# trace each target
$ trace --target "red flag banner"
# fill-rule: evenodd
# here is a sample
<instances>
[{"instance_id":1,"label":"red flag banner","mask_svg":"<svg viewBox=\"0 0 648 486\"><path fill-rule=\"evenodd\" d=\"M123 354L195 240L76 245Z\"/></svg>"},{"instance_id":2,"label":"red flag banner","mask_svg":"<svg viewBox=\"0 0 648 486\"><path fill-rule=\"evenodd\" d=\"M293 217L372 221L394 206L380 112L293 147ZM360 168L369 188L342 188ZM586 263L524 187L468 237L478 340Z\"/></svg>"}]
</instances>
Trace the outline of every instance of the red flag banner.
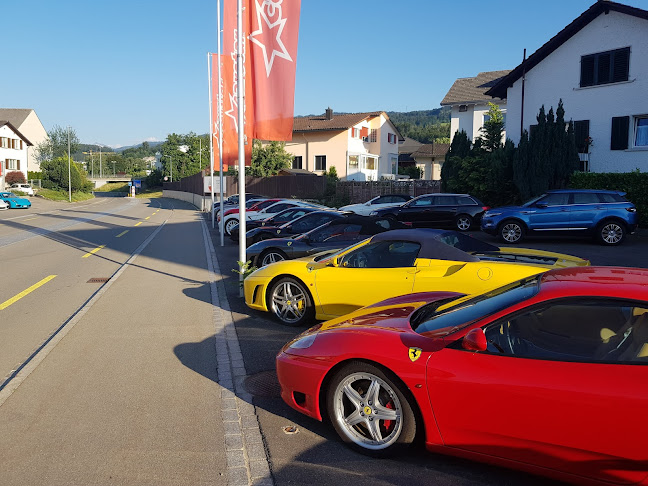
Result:
<instances>
[{"instance_id":1,"label":"red flag banner","mask_svg":"<svg viewBox=\"0 0 648 486\"><path fill-rule=\"evenodd\" d=\"M240 85L237 75L236 65L238 52L237 33L237 0L225 0L223 15L223 62L222 66L223 88L223 162L229 166L235 164L238 160L238 90ZM243 71L244 99L244 125L243 130L245 142L245 165L249 166L251 162L252 143L253 139L252 110L252 84L249 79L251 68L250 60L248 54L248 42L246 33L248 29L247 15L243 15L243 40L242 45ZM250 0L243 0L243 9L250 9Z\"/></svg>"},{"instance_id":2,"label":"red flag banner","mask_svg":"<svg viewBox=\"0 0 648 486\"><path fill-rule=\"evenodd\" d=\"M248 0L251 4L247 10L249 17L249 55L252 67L254 138L265 140L287 141L292 139L294 111L294 94L299 22L301 0Z\"/></svg>"},{"instance_id":3,"label":"red flag banner","mask_svg":"<svg viewBox=\"0 0 648 486\"><path fill-rule=\"evenodd\" d=\"M219 90L218 63L220 62L220 58L219 54L213 53L211 55L211 91L212 95L211 104L211 117L212 125L211 129L213 158L214 164L213 171L220 171L219 146L219 125L218 121L219 105L221 90Z\"/></svg>"}]
</instances>

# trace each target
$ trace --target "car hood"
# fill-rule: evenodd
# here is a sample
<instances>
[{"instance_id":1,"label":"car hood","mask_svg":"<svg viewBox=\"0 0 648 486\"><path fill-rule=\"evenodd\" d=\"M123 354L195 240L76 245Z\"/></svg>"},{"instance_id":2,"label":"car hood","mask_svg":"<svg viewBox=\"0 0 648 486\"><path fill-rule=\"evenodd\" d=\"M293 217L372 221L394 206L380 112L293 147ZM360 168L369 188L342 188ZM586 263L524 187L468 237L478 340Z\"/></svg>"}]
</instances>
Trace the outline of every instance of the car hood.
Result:
<instances>
[{"instance_id":1,"label":"car hood","mask_svg":"<svg viewBox=\"0 0 648 486\"><path fill-rule=\"evenodd\" d=\"M404 295L388 299L357 310L344 316L327 321L320 326L320 331L328 331L350 329L356 329L360 327L364 327L402 332L403 331L413 332L409 323L409 318L416 310L425 305L435 302L456 299L465 295L453 292L423 292Z\"/></svg>"},{"instance_id":2,"label":"car hood","mask_svg":"<svg viewBox=\"0 0 648 486\"><path fill-rule=\"evenodd\" d=\"M590 266L589 260L584 259L571 255L532 249L512 247L504 247L498 251L488 252L471 252L471 254L478 257L483 261L494 261L538 265L545 265L551 268L560 268L578 266Z\"/></svg>"},{"instance_id":3,"label":"car hood","mask_svg":"<svg viewBox=\"0 0 648 486\"><path fill-rule=\"evenodd\" d=\"M19 203L22 204L30 203L31 202L27 199L19 197L5 197L7 198L2 198L6 201L7 201L11 200Z\"/></svg>"},{"instance_id":4,"label":"car hood","mask_svg":"<svg viewBox=\"0 0 648 486\"><path fill-rule=\"evenodd\" d=\"M271 247L280 249L287 252L292 252L297 248L302 249L306 247L306 244L300 240L289 238L272 238L255 243L247 248L246 253L249 255L255 255L259 254L264 250Z\"/></svg>"}]
</instances>

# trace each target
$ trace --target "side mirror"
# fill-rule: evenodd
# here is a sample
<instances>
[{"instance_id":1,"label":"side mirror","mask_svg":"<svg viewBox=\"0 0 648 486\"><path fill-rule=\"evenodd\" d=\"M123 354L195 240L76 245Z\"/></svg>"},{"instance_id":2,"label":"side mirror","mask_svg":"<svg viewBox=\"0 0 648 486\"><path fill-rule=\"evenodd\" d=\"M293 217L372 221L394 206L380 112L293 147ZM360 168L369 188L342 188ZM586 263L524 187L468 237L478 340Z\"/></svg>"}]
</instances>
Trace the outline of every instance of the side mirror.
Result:
<instances>
[{"instance_id":1,"label":"side mirror","mask_svg":"<svg viewBox=\"0 0 648 486\"><path fill-rule=\"evenodd\" d=\"M462 341L462 348L471 351L485 351L487 348L487 341L483 329L479 328L475 328L468 332L464 337Z\"/></svg>"}]
</instances>

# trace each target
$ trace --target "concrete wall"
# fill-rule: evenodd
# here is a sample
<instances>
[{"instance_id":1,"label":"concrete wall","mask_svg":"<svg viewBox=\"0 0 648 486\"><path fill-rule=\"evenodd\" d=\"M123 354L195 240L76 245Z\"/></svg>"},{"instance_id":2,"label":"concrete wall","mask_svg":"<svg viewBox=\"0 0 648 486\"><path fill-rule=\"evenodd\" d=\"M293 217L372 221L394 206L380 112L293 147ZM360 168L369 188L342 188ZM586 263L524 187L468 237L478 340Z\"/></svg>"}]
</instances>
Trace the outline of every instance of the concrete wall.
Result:
<instances>
[{"instance_id":1,"label":"concrete wall","mask_svg":"<svg viewBox=\"0 0 648 486\"><path fill-rule=\"evenodd\" d=\"M32 111L23 122L20 127L15 127L34 145L29 148L27 164L27 170L32 171L40 171L40 164L36 159L36 151L38 144L45 142L48 137L47 133L36 113Z\"/></svg>"},{"instance_id":2,"label":"concrete wall","mask_svg":"<svg viewBox=\"0 0 648 486\"><path fill-rule=\"evenodd\" d=\"M163 197L165 197L182 200L183 201L188 202L193 205L197 208L202 211L211 211L211 196L202 196L186 192L177 191L163 190Z\"/></svg>"},{"instance_id":3,"label":"concrete wall","mask_svg":"<svg viewBox=\"0 0 648 486\"><path fill-rule=\"evenodd\" d=\"M590 137L594 140L590 150L590 170L594 172L624 172L638 169L648 171L648 148L633 148L635 115L648 115L648 21L612 11L606 15L600 15L531 70L527 72L525 86L524 129L529 130L529 126L536 123L536 117L541 106L545 106L547 112L552 105L556 109L559 99L563 100L566 120L590 120ZM580 88L580 66L581 56L626 47L631 47L630 59L629 80L625 82ZM515 143L519 143L521 111L521 78L508 91L508 108L507 121L508 135ZM612 117L630 116L630 147L626 150L610 150Z\"/></svg>"},{"instance_id":4,"label":"concrete wall","mask_svg":"<svg viewBox=\"0 0 648 486\"><path fill-rule=\"evenodd\" d=\"M5 177L7 172L12 172L18 170L17 168L9 169L6 168L6 159L16 160L16 168L19 163L20 171L25 175L25 179L27 179L27 170L28 164L27 160L28 154L28 146L9 126L5 125L0 128L0 137L9 139L9 144L11 139L21 141L23 148L21 149L7 148L0 147L0 162L2 165L0 180L0 190L3 190L10 185L5 184Z\"/></svg>"}]
</instances>

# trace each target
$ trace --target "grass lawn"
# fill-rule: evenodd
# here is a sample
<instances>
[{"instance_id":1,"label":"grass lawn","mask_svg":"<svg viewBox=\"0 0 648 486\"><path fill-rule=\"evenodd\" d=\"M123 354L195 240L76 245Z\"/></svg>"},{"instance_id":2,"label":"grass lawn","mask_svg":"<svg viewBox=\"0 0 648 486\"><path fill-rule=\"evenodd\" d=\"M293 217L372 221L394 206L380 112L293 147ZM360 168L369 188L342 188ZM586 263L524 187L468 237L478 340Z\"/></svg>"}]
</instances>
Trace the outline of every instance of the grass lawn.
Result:
<instances>
[{"instance_id":1,"label":"grass lawn","mask_svg":"<svg viewBox=\"0 0 648 486\"><path fill-rule=\"evenodd\" d=\"M38 190L38 196L49 200L58 201L69 201L69 195L68 191L62 190L55 190L42 188ZM76 192L72 192L72 202L76 202L88 200L95 197L90 193Z\"/></svg>"},{"instance_id":2,"label":"grass lawn","mask_svg":"<svg viewBox=\"0 0 648 486\"><path fill-rule=\"evenodd\" d=\"M155 188L151 188L142 190L138 189L136 195L137 198L158 198L162 197L162 189L159 187L153 187Z\"/></svg>"},{"instance_id":3,"label":"grass lawn","mask_svg":"<svg viewBox=\"0 0 648 486\"><path fill-rule=\"evenodd\" d=\"M120 182L110 182L112 183L107 183L99 187L94 189L94 192L122 192L129 193L129 188L128 183Z\"/></svg>"}]
</instances>

